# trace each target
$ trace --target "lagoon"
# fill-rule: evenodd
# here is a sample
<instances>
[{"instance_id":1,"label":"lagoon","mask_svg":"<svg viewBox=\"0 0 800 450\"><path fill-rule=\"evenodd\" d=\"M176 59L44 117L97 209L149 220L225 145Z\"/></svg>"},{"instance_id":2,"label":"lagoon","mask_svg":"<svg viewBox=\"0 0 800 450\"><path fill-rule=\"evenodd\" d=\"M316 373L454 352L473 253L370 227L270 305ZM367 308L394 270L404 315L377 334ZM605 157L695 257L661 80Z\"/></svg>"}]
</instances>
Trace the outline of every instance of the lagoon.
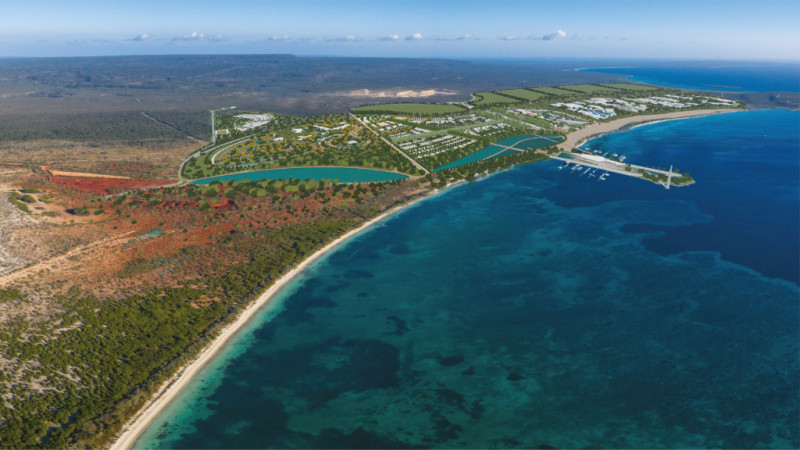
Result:
<instances>
[{"instance_id":1,"label":"lagoon","mask_svg":"<svg viewBox=\"0 0 800 450\"><path fill-rule=\"evenodd\" d=\"M247 180L254 181L287 179L336 180L341 183L359 183L393 181L407 178L409 176L393 172L371 169L343 167L303 167L299 168L288 168L263 170L216 176L192 181L191 184L199 184L206 185L216 181L227 181L231 180L238 181Z\"/></svg>"}]
</instances>

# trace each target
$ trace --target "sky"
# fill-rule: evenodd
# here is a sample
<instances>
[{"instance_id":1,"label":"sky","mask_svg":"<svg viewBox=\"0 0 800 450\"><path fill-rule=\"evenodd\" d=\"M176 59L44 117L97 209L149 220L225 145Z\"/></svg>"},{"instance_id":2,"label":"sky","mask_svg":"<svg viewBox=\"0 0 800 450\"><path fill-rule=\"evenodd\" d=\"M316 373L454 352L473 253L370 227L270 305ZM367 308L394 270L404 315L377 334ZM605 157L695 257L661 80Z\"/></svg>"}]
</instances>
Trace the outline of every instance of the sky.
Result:
<instances>
[{"instance_id":1,"label":"sky","mask_svg":"<svg viewBox=\"0 0 800 450\"><path fill-rule=\"evenodd\" d=\"M0 57L139 55L160 54L278 54L349 56L469 58L624 58L784 61L800 62L800 1L792 0L668 0L560 0L457 0L372 0L366 1L344 0L213 0L172 1L168 0L5 0L0 3Z\"/></svg>"}]
</instances>

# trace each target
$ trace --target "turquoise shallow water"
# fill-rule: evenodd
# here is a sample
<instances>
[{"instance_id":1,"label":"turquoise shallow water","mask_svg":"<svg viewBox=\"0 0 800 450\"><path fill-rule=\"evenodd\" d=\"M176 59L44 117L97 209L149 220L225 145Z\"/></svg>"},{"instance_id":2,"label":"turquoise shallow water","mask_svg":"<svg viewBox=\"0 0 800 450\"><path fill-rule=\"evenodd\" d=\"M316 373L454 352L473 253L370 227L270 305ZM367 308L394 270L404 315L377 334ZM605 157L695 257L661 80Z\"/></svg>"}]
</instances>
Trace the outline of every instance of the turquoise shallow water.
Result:
<instances>
[{"instance_id":1,"label":"turquoise shallow water","mask_svg":"<svg viewBox=\"0 0 800 450\"><path fill-rule=\"evenodd\" d=\"M502 151L504 147L499 147L497 144L507 147L513 147L520 150L526 150L548 146L561 141L563 138L557 135L543 135L539 136L533 135L523 135L504 139L464 157L437 168L433 171L438 171L457 167L492 157L497 157L515 153L513 150Z\"/></svg>"},{"instance_id":2,"label":"turquoise shallow water","mask_svg":"<svg viewBox=\"0 0 800 450\"><path fill-rule=\"evenodd\" d=\"M327 179L332 180L338 179L341 183L390 181L408 178L406 175L378 170L355 168L321 167L306 167L300 168L273 169L217 176L193 181L190 184L208 184L214 181L222 181L233 180L238 181L247 180L254 181L288 179L292 178L302 180L308 179L315 180Z\"/></svg>"},{"instance_id":3,"label":"turquoise shallow water","mask_svg":"<svg viewBox=\"0 0 800 450\"><path fill-rule=\"evenodd\" d=\"M798 241L800 237L800 154L800 112L755 111L652 124L592 141L588 146L624 152L631 162L659 165L675 164L699 180L695 186L671 190L618 175L602 183L559 170L556 162L526 165L472 184L459 186L411 208L339 248L300 277L232 343L151 426L136 447L191 448L315 447L319 448L490 447L798 447L799 335Z\"/></svg>"}]
</instances>

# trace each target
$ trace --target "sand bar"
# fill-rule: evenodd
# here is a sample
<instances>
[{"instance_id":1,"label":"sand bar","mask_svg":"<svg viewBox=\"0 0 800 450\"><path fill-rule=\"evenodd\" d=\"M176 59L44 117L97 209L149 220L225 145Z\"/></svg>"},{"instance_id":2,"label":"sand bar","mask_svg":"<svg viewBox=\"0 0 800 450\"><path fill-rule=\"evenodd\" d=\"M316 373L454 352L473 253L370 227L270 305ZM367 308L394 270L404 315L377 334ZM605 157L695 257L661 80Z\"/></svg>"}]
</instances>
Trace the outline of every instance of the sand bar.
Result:
<instances>
[{"instance_id":1,"label":"sand bar","mask_svg":"<svg viewBox=\"0 0 800 450\"><path fill-rule=\"evenodd\" d=\"M189 382L200 369L209 362L240 328L244 325L285 286L300 273L318 259L355 235L390 216L420 201L432 196L426 195L402 205L393 208L355 228L329 243L296 266L280 278L255 300L251 302L233 322L224 328L216 338L198 354L196 358L181 368L150 398L142 409L123 427L122 431L109 448L113 450L132 448L136 441L152 421Z\"/></svg>"},{"instance_id":2,"label":"sand bar","mask_svg":"<svg viewBox=\"0 0 800 450\"><path fill-rule=\"evenodd\" d=\"M618 119L607 122L593 124L572 132L567 135L566 140L558 145L561 149L570 149L579 146L592 137L612 132L631 125L694 117L738 111L742 111L742 109L704 109L700 110L679 111L667 113L635 116Z\"/></svg>"}]
</instances>

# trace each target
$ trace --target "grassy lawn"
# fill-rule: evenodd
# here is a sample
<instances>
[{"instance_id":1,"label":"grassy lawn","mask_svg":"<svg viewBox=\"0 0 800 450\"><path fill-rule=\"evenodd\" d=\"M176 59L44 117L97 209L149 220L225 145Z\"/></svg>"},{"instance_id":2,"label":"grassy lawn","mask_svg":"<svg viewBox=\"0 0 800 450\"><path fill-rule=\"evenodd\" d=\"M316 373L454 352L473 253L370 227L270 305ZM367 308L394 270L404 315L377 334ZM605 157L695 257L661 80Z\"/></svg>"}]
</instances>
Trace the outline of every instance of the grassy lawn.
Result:
<instances>
[{"instance_id":1,"label":"grassy lawn","mask_svg":"<svg viewBox=\"0 0 800 450\"><path fill-rule=\"evenodd\" d=\"M544 97L544 95L527 89L512 89L510 90L498 91L502 94L513 97L528 101L534 101Z\"/></svg>"},{"instance_id":2,"label":"grassy lawn","mask_svg":"<svg viewBox=\"0 0 800 450\"><path fill-rule=\"evenodd\" d=\"M612 93L617 92L615 89L608 86L586 85L568 85L559 87L566 90L575 91L582 93L588 94L605 93Z\"/></svg>"},{"instance_id":3,"label":"grassy lawn","mask_svg":"<svg viewBox=\"0 0 800 450\"><path fill-rule=\"evenodd\" d=\"M396 104L374 105L354 108L350 111L357 114L362 113L389 113L412 114L437 114L458 113L466 110L458 106L446 104L409 103Z\"/></svg>"},{"instance_id":4,"label":"grassy lawn","mask_svg":"<svg viewBox=\"0 0 800 450\"><path fill-rule=\"evenodd\" d=\"M570 96L575 95L577 93L566 90L553 87L534 87L534 91L550 95L559 96Z\"/></svg>"},{"instance_id":5,"label":"grassy lawn","mask_svg":"<svg viewBox=\"0 0 800 450\"><path fill-rule=\"evenodd\" d=\"M616 83L614 84L605 84L602 86L607 86L615 89L633 91L647 91L659 89L656 87L646 86L642 85L623 83Z\"/></svg>"},{"instance_id":6,"label":"grassy lawn","mask_svg":"<svg viewBox=\"0 0 800 450\"><path fill-rule=\"evenodd\" d=\"M491 92L483 92L479 93L475 93L475 97L480 97L480 99L473 102L477 105L488 104L504 104L515 103L519 101L519 100L501 95Z\"/></svg>"}]
</instances>

